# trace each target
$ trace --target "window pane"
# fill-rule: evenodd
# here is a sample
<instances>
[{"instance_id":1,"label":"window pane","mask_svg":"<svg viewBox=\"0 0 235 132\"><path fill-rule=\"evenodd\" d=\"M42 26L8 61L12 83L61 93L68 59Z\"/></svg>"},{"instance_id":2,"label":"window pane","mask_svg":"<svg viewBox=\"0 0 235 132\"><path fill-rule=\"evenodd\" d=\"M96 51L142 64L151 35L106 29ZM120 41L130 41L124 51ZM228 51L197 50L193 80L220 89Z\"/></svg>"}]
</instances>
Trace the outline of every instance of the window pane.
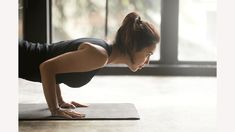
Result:
<instances>
[{"instance_id":1,"label":"window pane","mask_svg":"<svg viewBox=\"0 0 235 132\"><path fill-rule=\"evenodd\" d=\"M217 4L216 0L180 0L179 11L179 43L178 47L179 53L178 59L180 60L195 61L215 61L216 59L216 46L215 39L216 31L215 33L216 23L216 4Z\"/></svg>"},{"instance_id":2,"label":"window pane","mask_svg":"<svg viewBox=\"0 0 235 132\"><path fill-rule=\"evenodd\" d=\"M105 0L52 0L52 41L54 42L62 40L73 39L84 37L91 37L104 38L105 16Z\"/></svg>"},{"instance_id":3,"label":"window pane","mask_svg":"<svg viewBox=\"0 0 235 132\"><path fill-rule=\"evenodd\" d=\"M122 21L127 14L134 11L138 12L143 18L151 22L157 26L159 29L160 27L161 16L160 13L160 0L109 0L109 5L108 24L108 35L107 39L112 41L115 37L117 31L120 26ZM160 52L159 48L160 46L158 44L156 51L157 51L152 57L151 55L151 60L159 60Z\"/></svg>"}]
</instances>

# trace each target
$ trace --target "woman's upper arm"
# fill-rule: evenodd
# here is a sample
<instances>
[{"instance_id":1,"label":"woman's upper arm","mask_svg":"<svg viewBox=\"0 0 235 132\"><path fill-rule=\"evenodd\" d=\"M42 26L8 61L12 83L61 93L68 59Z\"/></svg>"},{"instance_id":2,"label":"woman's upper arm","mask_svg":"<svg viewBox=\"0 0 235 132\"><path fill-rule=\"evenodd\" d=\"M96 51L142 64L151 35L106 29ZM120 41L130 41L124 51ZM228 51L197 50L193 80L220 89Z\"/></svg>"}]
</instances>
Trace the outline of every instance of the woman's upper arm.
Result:
<instances>
[{"instance_id":1,"label":"woman's upper arm","mask_svg":"<svg viewBox=\"0 0 235 132\"><path fill-rule=\"evenodd\" d=\"M44 62L40 65L40 69L42 66L48 68L50 72L55 73L53 74L60 73L79 72L84 72L94 70L102 67L106 64L108 60L108 56L104 49L100 47L95 47L88 44L90 43L83 43L78 50L70 52L65 53L56 57L50 59Z\"/></svg>"}]
</instances>

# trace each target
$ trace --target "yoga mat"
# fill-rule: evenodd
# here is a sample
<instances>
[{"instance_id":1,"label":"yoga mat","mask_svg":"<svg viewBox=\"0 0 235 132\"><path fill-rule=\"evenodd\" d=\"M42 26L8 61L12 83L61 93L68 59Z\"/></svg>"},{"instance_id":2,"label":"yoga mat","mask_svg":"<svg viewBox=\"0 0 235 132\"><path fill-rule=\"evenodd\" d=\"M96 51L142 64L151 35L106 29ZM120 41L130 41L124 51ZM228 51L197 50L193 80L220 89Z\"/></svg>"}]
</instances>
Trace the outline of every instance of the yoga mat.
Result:
<instances>
[{"instance_id":1,"label":"yoga mat","mask_svg":"<svg viewBox=\"0 0 235 132\"><path fill-rule=\"evenodd\" d=\"M48 108L47 104L19 104L19 120L138 120L140 119L137 111L134 105L135 104L127 103L92 103L87 107L79 107L73 110L83 113L84 115L85 113L85 117L81 119L71 119L59 117L52 117Z\"/></svg>"}]
</instances>

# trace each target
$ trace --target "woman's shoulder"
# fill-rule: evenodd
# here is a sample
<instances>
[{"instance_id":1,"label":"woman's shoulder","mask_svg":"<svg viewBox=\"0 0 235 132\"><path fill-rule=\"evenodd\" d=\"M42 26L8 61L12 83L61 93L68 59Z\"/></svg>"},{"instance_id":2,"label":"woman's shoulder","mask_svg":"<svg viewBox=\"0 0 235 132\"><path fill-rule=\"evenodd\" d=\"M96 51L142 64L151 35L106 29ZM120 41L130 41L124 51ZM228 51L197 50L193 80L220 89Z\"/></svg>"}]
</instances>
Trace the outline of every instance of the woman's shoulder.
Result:
<instances>
[{"instance_id":1,"label":"woman's shoulder","mask_svg":"<svg viewBox=\"0 0 235 132\"><path fill-rule=\"evenodd\" d=\"M107 49L105 49L102 47L97 45L90 42L83 42L78 48L77 50L80 51L78 50L82 50L86 52L89 56L93 56L94 59L99 59L101 61L103 60L105 62L108 60L109 56L106 50Z\"/></svg>"}]
</instances>

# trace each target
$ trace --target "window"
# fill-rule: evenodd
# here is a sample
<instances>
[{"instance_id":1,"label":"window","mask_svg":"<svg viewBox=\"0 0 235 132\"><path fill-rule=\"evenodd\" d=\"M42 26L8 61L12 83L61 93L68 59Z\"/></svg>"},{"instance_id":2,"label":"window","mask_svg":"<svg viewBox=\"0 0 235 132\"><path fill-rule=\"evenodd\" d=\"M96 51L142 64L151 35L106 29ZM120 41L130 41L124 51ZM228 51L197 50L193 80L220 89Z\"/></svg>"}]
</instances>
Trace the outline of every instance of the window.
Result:
<instances>
[{"instance_id":1,"label":"window","mask_svg":"<svg viewBox=\"0 0 235 132\"><path fill-rule=\"evenodd\" d=\"M216 26L216 0L180 0L179 7L179 29L178 34L179 32L178 53L178 59L182 61L215 61L216 59L216 44L215 40L216 30L215 32Z\"/></svg>"}]
</instances>

